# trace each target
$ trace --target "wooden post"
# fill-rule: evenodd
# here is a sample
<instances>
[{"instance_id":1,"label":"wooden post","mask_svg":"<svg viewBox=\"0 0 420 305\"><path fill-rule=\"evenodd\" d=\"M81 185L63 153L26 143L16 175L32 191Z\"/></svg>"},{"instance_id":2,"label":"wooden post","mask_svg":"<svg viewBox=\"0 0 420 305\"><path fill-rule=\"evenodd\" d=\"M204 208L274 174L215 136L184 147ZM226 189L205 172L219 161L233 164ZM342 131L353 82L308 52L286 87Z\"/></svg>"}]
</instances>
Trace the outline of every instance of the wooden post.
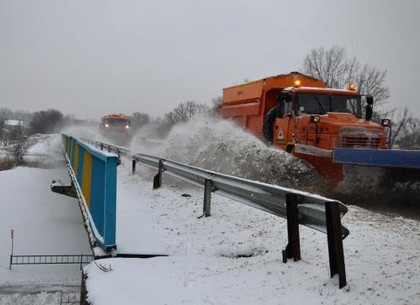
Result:
<instances>
[{"instance_id":1,"label":"wooden post","mask_svg":"<svg viewBox=\"0 0 420 305\"><path fill-rule=\"evenodd\" d=\"M136 160L132 160L132 174L135 174L136 170L136 165L137 161Z\"/></svg>"},{"instance_id":2,"label":"wooden post","mask_svg":"<svg viewBox=\"0 0 420 305\"><path fill-rule=\"evenodd\" d=\"M297 196L296 194L288 193L286 196L287 221L288 235L288 243L285 250L283 250L283 262L286 263L288 258L294 258L294 261L297 261L301 259L300 245L299 226L298 217Z\"/></svg>"},{"instance_id":3,"label":"wooden post","mask_svg":"<svg viewBox=\"0 0 420 305\"><path fill-rule=\"evenodd\" d=\"M210 212L211 208L211 198L212 184L212 180L210 179L205 179L204 188L204 198L203 213L205 217L207 217L211 216Z\"/></svg>"},{"instance_id":4,"label":"wooden post","mask_svg":"<svg viewBox=\"0 0 420 305\"><path fill-rule=\"evenodd\" d=\"M343 246L341 229L340 208L340 204L337 202L325 202L326 220L327 228L328 244L329 254L330 270L330 274L332 278L335 274L339 274L339 288L346 286L346 279L345 266Z\"/></svg>"},{"instance_id":5,"label":"wooden post","mask_svg":"<svg viewBox=\"0 0 420 305\"><path fill-rule=\"evenodd\" d=\"M162 181L163 164L163 160L161 159L160 158L158 168L158 172L155 176L153 182L153 189L156 189L161 187Z\"/></svg>"}]
</instances>

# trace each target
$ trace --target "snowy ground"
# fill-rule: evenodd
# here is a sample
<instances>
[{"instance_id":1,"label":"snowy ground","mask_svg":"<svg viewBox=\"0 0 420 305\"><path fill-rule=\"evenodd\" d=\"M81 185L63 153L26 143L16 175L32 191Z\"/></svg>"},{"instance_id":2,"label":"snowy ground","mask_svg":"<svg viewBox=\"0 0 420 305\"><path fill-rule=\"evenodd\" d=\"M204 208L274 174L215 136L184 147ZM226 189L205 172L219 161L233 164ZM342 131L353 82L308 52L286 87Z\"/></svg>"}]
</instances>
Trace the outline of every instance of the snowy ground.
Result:
<instances>
[{"instance_id":1,"label":"snowy ground","mask_svg":"<svg viewBox=\"0 0 420 305\"><path fill-rule=\"evenodd\" d=\"M302 261L282 264L281 253L287 242L286 221L279 218L218 196L212 196L212 217L197 219L202 213L203 190L180 183L173 184L173 179L164 178L164 186L158 190L152 190L151 173L146 169L140 169L141 174L130 175L130 162L124 162L118 173L118 209L117 240L119 253L156 254L167 254L171 256L148 259L111 259L98 261L112 271L103 272L94 264L87 265L89 298L95 304L309 304L417 304L420 297L420 227L417 221L377 214L352 206L342 222L350 229L350 235L344 242L348 286L340 290L336 278L330 279L326 235L301 226Z\"/></svg>"},{"instance_id":2,"label":"snowy ground","mask_svg":"<svg viewBox=\"0 0 420 305\"><path fill-rule=\"evenodd\" d=\"M34 144L29 150L31 156L29 161L33 164L46 164L47 159L56 161L61 156L61 166L57 168L42 169L38 168L18 167L11 170L0 171L0 242L2 246L0 250L0 304L58 304L59 294L54 292L62 291L67 292L80 290L81 272L78 265L28 266L14 266L9 271L9 256L11 252L11 245L10 230L14 230L14 255L43 254L91 254L86 234L83 227L77 200L51 192L50 187L52 179L60 179L64 182L69 182L69 178L62 154L59 150L59 135L51 137L37 137L38 144ZM46 159L45 154L50 157ZM54 161L52 165L58 164Z\"/></svg>"},{"instance_id":3,"label":"snowy ground","mask_svg":"<svg viewBox=\"0 0 420 305\"><path fill-rule=\"evenodd\" d=\"M347 215L343 219L343 224L349 228L350 234L344 242L348 286L338 290L338 278L330 279L326 235L301 226L302 261L283 264L281 252L287 244L286 220L282 219L216 195L212 196L212 217L197 219L202 213L203 190L177 181L164 175L163 188L152 191L152 171L138 166L138 174L131 175L131 162L124 160L118 171L118 185L117 236L118 252L128 254L165 254L170 256L147 259L124 259L120 258L101 260L86 267L89 298L95 305L118 304L419 304L420 294L420 222L396 216L387 216L351 206ZM55 197L37 202L37 207L52 201L71 200L72 210L63 213L70 216L57 221L58 214L28 216L19 212L15 218L20 225L42 216L44 220L32 226L43 228L48 222L55 225L50 230L55 244L59 243L64 236L55 228L68 221L78 227L84 240L79 246L87 248L87 241L74 200L51 193L41 192ZM37 190L48 187L51 181L50 170L16 168L15 170L0 172L1 193L7 192L12 193L24 202L31 201L20 189L12 188L13 176L28 179L28 185L34 183ZM7 246L2 255L0 278L3 285L6 281L11 282L10 272L25 272L20 282L33 284L45 282L39 269L32 271L24 267L8 270L8 250ZM5 215L3 211L17 209L15 205L5 207L2 195L2 221L0 225L4 245L10 243L10 230L14 225L10 223L14 217ZM38 153L48 149L58 150L59 137L46 137L38 146ZM32 243L34 230L25 229L23 234L15 225L16 243L19 239L31 241L31 251L39 245ZM49 275L58 283L71 279L71 270L56 274L53 269ZM250 158L246 150L257 149L262 160L266 155L262 148L251 143L243 143L244 158ZM23 302L20 297L21 304L54 304L46 294L39 294L36 301ZM204 155L202 150L196 151L190 146L186 147L205 162L213 157ZM229 154L228 142L230 138L220 144L222 149L212 152ZM298 187L300 180L298 171L296 176L286 180ZM181 144L176 152L166 151L166 155L183 155ZM98 269L99 264L109 268L109 273ZM291 164L297 161L285 157L284 162ZM46 245L41 238L39 249L46 249ZM299 165L299 171L308 172L304 165ZM94 134L84 130L78 130L86 136ZM260 175L264 170L259 168L255 174ZM41 178L31 178L35 172ZM241 157L234 161L241 165ZM238 138L235 130L231 136ZM63 170L63 178L68 175ZM28 249L20 248L22 252Z\"/></svg>"}]
</instances>

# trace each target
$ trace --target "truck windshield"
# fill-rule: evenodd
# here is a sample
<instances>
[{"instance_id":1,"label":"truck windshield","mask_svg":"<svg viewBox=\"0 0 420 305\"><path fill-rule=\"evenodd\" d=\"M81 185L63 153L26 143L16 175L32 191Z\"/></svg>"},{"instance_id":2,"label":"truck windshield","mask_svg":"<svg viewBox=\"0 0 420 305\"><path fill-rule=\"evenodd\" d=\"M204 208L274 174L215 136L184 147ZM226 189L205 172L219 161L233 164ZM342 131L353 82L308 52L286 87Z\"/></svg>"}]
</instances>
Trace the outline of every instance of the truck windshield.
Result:
<instances>
[{"instance_id":1,"label":"truck windshield","mask_svg":"<svg viewBox=\"0 0 420 305\"><path fill-rule=\"evenodd\" d=\"M297 113L300 114L304 113L307 114L325 114L329 112L351 113L358 117L361 117L361 104L360 97L355 96L337 95L313 94L297 94Z\"/></svg>"},{"instance_id":2,"label":"truck windshield","mask_svg":"<svg viewBox=\"0 0 420 305\"><path fill-rule=\"evenodd\" d=\"M113 127L126 127L124 126L128 125L128 120L122 119L108 119L107 118L106 123Z\"/></svg>"}]
</instances>

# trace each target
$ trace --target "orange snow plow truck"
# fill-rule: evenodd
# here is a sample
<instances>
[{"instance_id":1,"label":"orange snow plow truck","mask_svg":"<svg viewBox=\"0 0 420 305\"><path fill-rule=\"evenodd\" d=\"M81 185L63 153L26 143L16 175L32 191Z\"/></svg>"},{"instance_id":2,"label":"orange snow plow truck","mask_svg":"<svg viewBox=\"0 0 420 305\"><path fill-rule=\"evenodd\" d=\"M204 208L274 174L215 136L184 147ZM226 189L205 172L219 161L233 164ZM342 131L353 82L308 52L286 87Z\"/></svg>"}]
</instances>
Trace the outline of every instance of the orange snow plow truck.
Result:
<instances>
[{"instance_id":1,"label":"orange snow plow truck","mask_svg":"<svg viewBox=\"0 0 420 305\"><path fill-rule=\"evenodd\" d=\"M324 82L296 72L287 74L274 76L255 81L229 87L223 89L223 102L219 109L219 115L224 118L229 118L258 137L271 143L276 147L307 161L314 166L321 175L331 181L340 182L343 178L343 164L371 166L413 168L420 168L420 151L397 151L388 149L387 138L387 129L390 125L390 120L382 119L382 125L371 122L373 98L367 95L363 98L366 104L362 108L362 96L357 92L352 84L345 90L327 88ZM365 113L361 114L364 107Z\"/></svg>"},{"instance_id":2,"label":"orange snow plow truck","mask_svg":"<svg viewBox=\"0 0 420 305\"><path fill-rule=\"evenodd\" d=\"M131 130L130 121L128 117L122 114L108 114L101 117L100 125L100 129L101 133L105 135L116 136L127 136L127 137L131 135Z\"/></svg>"}]
</instances>

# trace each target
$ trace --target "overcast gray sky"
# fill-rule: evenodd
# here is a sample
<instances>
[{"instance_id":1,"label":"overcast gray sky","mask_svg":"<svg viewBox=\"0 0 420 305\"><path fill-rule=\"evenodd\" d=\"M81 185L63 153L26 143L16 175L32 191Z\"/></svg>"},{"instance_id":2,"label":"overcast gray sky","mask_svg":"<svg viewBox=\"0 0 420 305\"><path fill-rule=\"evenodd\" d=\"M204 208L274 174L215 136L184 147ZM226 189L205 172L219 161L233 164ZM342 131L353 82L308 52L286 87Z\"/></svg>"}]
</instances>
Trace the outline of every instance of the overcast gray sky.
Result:
<instances>
[{"instance_id":1,"label":"overcast gray sky","mask_svg":"<svg viewBox=\"0 0 420 305\"><path fill-rule=\"evenodd\" d=\"M251 80L298 70L302 66L303 58L310 49L335 45L345 47L363 63L367 63L388 71L386 82L391 91L390 106L403 107L408 106L416 116L420 117L419 77L420 69L420 0L354 0L350 1L318 0L285 1L281 0L85 0L0 0L0 108L6 107L16 110L38 111L53 108L78 117L97 119L107 112L145 112L155 116L171 111L179 103L191 100L203 103L221 95L222 88L241 82L245 79Z\"/></svg>"}]
</instances>

